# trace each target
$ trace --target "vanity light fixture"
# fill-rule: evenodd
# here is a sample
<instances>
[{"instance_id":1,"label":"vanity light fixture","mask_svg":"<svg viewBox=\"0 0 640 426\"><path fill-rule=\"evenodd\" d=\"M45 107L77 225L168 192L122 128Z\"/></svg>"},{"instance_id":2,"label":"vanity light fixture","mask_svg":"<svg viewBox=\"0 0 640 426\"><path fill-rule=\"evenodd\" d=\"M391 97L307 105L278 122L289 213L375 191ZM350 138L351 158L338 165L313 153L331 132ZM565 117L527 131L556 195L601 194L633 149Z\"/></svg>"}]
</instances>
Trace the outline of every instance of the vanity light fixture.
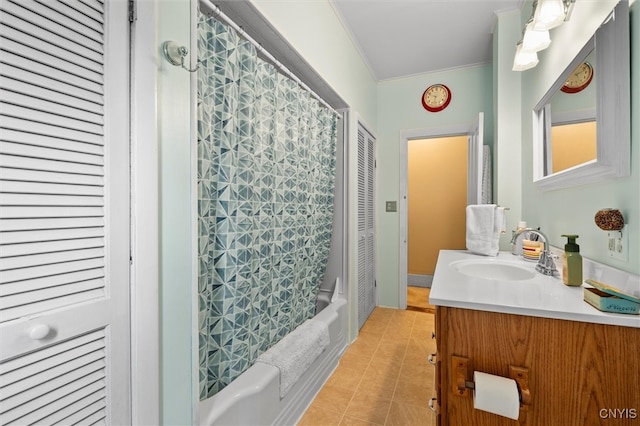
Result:
<instances>
[{"instance_id":1,"label":"vanity light fixture","mask_svg":"<svg viewBox=\"0 0 640 426\"><path fill-rule=\"evenodd\" d=\"M524 71L532 68L536 66L539 62L536 51L528 51L523 49L522 42L518 42L513 67L513 71Z\"/></svg>"},{"instance_id":2,"label":"vanity light fixture","mask_svg":"<svg viewBox=\"0 0 640 426\"><path fill-rule=\"evenodd\" d=\"M545 49L549 46L551 42L550 36L548 30L538 31L533 29L533 23L531 22L526 25L524 34L522 42L522 49L526 51L533 52L537 52Z\"/></svg>"},{"instance_id":3,"label":"vanity light fixture","mask_svg":"<svg viewBox=\"0 0 640 426\"><path fill-rule=\"evenodd\" d=\"M539 31L549 30L562 24L565 20L566 15L565 10L565 5L563 0L538 0L537 5L534 5L535 10L532 23L534 30Z\"/></svg>"},{"instance_id":4,"label":"vanity light fixture","mask_svg":"<svg viewBox=\"0 0 640 426\"><path fill-rule=\"evenodd\" d=\"M551 42L549 30L560 25L570 17L575 0L534 0L532 14L523 31L523 38L518 42L513 67L513 71L523 71L534 67L538 64L537 52L547 48Z\"/></svg>"}]
</instances>

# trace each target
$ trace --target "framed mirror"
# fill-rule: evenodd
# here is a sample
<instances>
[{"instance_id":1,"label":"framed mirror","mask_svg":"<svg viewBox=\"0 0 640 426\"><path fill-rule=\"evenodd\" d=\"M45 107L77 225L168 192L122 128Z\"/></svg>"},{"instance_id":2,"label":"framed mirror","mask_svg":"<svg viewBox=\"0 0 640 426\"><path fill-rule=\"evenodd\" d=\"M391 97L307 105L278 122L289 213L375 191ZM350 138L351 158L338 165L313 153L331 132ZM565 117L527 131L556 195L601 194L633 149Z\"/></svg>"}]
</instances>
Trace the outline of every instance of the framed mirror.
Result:
<instances>
[{"instance_id":1,"label":"framed mirror","mask_svg":"<svg viewBox=\"0 0 640 426\"><path fill-rule=\"evenodd\" d=\"M545 107L544 115L549 118L550 122L545 134L544 147L544 176L554 174L593 161L597 159L597 139L596 90L598 71L596 65L593 38L587 45L588 54L577 56L578 64L560 88L552 97Z\"/></svg>"},{"instance_id":2,"label":"framed mirror","mask_svg":"<svg viewBox=\"0 0 640 426\"><path fill-rule=\"evenodd\" d=\"M552 190L628 176L630 172L630 69L629 46L629 19L628 2L621 0L610 15L541 99L533 110L534 181L541 190Z\"/></svg>"}]
</instances>

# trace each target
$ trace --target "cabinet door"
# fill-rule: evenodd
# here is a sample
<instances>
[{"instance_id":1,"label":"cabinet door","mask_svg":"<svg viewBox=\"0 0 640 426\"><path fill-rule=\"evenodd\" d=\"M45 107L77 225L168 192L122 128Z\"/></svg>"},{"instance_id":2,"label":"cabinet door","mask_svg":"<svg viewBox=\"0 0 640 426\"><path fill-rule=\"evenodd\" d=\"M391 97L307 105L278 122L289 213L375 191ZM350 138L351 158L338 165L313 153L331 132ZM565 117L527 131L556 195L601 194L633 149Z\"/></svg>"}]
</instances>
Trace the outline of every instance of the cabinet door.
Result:
<instances>
[{"instance_id":1,"label":"cabinet door","mask_svg":"<svg viewBox=\"0 0 640 426\"><path fill-rule=\"evenodd\" d=\"M637 413L630 410L637 407L640 390L637 374L640 369L640 329L599 324L452 308L442 308L446 313L440 328L446 328L447 336L441 336L439 350L442 354L442 412L444 424L465 425L507 426L515 424L513 420L473 408L473 396L461 397L452 392L453 380L450 373L451 357L455 355L469 359L468 380L475 370L504 377L509 377L509 365L527 368L532 402L526 412L521 413L521 424L534 425L556 425L573 426L619 424L635 424ZM620 409L617 419L601 417L616 409Z\"/></svg>"},{"instance_id":2,"label":"cabinet door","mask_svg":"<svg viewBox=\"0 0 640 426\"><path fill-rule=\"evenodd\" d=\"M435 382L434 389L435 389L437 405L436 424L439 426L443 424L442 417L443 410L446 410L446 401L443 399L444 397L442 389L443 383L443 357L446 356L446 351L442 351L444 342L446 342L446 331L443 326L446 313L446 308L436 307L435 320L436 359L435 374L434 378Z\"/></svg>"},{"instance_id":3,"label":"cabinet door","mask_svg":"<svg viewBox=\"0 0 640 426\"><path fill-rule=\"evenodd\" d=\"M129 65L129 26L127 1L18 1L0 0L0 44L2 48L0 147L0 344L0 424L104 423L111 424L130 424L129 317Z\"/></svg>"}]
</instances>

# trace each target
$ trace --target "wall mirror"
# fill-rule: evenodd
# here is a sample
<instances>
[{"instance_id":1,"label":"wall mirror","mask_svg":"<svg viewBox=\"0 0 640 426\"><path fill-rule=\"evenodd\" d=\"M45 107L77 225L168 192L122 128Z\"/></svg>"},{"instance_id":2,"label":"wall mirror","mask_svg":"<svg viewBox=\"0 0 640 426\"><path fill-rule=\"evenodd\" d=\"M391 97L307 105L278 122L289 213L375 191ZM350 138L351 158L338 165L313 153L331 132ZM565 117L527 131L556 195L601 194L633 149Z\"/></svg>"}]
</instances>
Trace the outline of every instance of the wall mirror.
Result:
<instances>
[{"instance_id":1,"label":"wall mirror","mask_svg":"<svg viewBox=\"0 0 640 426\"><path fill-rule=\"evenodd\" d=\"M622 0L610 15L533 109L534 181L541 190L552 190L626 176L630 174L630 69L629 46L629 18L628 3Z\"/></svg>"}]
</instances>

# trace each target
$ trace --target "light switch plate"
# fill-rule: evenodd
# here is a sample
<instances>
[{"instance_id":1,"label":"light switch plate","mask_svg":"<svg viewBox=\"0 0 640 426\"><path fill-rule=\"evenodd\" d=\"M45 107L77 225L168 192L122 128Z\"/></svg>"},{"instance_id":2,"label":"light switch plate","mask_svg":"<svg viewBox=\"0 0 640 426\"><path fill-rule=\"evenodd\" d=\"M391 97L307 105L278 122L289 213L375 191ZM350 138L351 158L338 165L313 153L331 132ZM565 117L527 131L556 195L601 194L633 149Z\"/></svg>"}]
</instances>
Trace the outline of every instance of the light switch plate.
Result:
<instances>
[{"instance_id":1,"label":"light switch plate","mask_svg":"<svg viewBox=\"0 0 640 426\"><path fill-rule=\"evenodd\" d=\"M395 201L386 201L386 212L397 212L397 202Z\"/></svg>"}]
</instances>

